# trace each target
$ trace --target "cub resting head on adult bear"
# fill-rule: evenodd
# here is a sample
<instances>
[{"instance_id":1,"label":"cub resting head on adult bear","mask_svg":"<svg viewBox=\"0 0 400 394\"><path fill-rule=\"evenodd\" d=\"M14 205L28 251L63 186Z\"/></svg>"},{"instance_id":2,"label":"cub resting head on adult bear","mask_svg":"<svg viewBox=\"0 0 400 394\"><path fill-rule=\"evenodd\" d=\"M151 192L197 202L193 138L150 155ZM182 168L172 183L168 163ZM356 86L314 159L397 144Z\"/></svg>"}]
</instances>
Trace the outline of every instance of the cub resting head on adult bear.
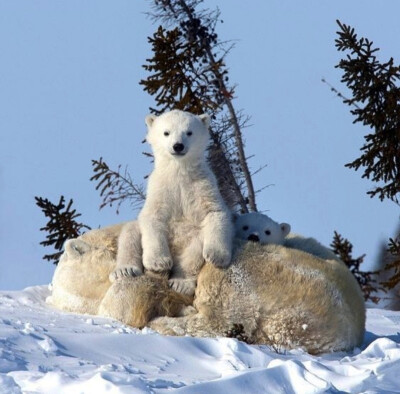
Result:
<instances>
[{"instance_id":1,"label":"cub resting head on adult bear","mask_svg":"<svg viewBox=\"0 0 400 394\"><path fill-rule=\"evenodd\" d=\"M137 277L124 277L111 284L108 277L115 268L119 234L125 223L101 229L89 231L77 239L67 241L64 253L56 269L53 279L53 290L48 302L55 307L73 312L95 314L111 317L136 327L149 326L165 335L223 336L235 324L242 324L250 342L292 348L300 347L311 353L318 353L341 350L346 351L362 343L365 326L365 309L363 296L358 284L346 266L328 249L314 239L290 235L285 238L283 245L265 244L236 240L231 266L222 270L209 262L200 270L194 301L194 308L190 306L192 298L176 292L169 288L167 278L148 273ZM188 311L193 313L183 316Z\"/></svg>"}]
</instances>

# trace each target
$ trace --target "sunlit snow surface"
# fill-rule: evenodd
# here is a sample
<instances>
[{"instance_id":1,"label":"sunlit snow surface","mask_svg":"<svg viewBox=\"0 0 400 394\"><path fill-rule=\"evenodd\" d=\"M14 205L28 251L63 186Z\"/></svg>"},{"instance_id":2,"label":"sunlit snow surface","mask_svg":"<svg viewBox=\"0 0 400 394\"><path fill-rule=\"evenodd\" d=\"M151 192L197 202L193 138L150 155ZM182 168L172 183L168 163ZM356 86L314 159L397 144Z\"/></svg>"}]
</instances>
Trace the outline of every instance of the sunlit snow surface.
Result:
<instances>
[{"instance_id":1,"label":"sunlit snow surface","mask_svg":"<svg viewBox=\"0 0 400 394\"><path fill-rule=\"evenodd\" d=\"M368 310L367 331L362 348L350 353L336 353L319 356L312 356L299 350L278 354L265 346L252 346L227 338L210 339L185 337L168 337L157 334L147 329L141 330L132 329L109 319L64 313L49 308L44 302L49 293L47 286L38 286L15 292L0 292L0 393L138 393L175 391L186 393L309 393L331 392L372 393L400 393L400 312L372 309Z\"/></svg>"}]
</instances>

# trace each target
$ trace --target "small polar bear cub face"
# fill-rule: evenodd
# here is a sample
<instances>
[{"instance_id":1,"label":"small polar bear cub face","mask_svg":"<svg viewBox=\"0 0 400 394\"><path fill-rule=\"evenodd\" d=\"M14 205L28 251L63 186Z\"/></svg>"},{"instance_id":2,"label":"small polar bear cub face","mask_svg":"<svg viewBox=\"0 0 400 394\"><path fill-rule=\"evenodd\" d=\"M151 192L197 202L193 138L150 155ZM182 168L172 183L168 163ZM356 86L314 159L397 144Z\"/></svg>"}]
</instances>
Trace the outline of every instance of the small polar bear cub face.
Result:
<instances>
[{"instance_id":1,"label":"small polar bear cub face","mask_svg":"<svg viewBox=\"0 0 400 394\"><path fill-rule=\"evenodd\" d=\"M284 242L284 238L289 234L291 227L289 224L285 223L280 224L274 221L266 215L255 212L244 214L235 217L235 225L236 237L243 240L247 240L264 244L281 244Z\"/></svg>"},{"instance_id":2,"label":"small polar bear cub face","mask_svg":"<svg viewBox=\"0 0 400 394\"><path fill-rule=\"evenodd\" d=\"M191 159L204 156L209 140L209 134L208 130L210 121L210 116L205 114L197 116L190 113L178 110L173 110L158 116L152 115L148 115L145 120L148 127L147 140L152 147L156 158L161 157L169 159L174 157L178 160Z\"/></svg>"}]
</instances>

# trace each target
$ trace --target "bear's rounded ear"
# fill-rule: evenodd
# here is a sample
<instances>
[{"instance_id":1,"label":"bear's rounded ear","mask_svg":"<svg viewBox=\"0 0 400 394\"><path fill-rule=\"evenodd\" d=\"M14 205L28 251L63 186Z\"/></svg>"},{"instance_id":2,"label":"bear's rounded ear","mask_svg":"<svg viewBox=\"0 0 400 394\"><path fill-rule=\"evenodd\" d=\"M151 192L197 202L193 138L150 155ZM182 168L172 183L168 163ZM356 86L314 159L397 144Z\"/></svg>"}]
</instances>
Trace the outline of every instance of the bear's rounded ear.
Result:
<instances>
[{"instance_id":1,"label":"bear's rounded ear","mask_svg":"<svg viewBox=\"0 0 400 394\"><path fill-rule=\"evenodd\" d=\"M151 127L153 123L156 118L156 115L152 114L150 114L145 117L145 122L147 126L148 127L150 128Z\"/></svg>"},{"instance_id":2,"label":"bear's rounded ear","mask_svg":"<svg viewBox=\"0 0 400 394\"><path fill-rule=\"evenodd\" d=\"M211 119L210 115L206 114L202 114L198 116L207 129L208 130L210 125Z\"/></svg>"},{"instance_id":3,"label":"bear's rounded ear","mask_svg":"<svg viewBox=\"0 0 400 394\"><path fill-rule=\"evenodd\" d=\"M79 239L70 239L65 242L64 246L64 250L69 254L72 256L78 257L81 256L91 250L91 246L87 243Z\"/></svg>"},{"instance_id":4,"label":"bear's rounded ear","mask_svg":"<svg viewBox=\"0 0 400 394\"><path fill-rule=\"evenodd\" d=\"M280 227L282 231L282 234L285 238L288 235L291 229L291 226L289 224L285 223L281 223L280 226Z\"/></svg>"}]
</instances>

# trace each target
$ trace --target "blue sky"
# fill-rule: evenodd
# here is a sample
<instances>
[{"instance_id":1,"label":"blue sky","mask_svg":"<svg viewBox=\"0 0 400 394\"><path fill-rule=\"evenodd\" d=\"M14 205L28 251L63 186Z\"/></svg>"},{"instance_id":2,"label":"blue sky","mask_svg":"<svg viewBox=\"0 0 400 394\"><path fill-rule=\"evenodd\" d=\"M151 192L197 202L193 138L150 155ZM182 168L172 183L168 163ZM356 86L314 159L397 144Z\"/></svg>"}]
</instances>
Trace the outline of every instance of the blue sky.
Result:
<instances>
[{"instance_id":1,"label":"blue sky","mask_svg":"<svg viewBox=\"0 0 400 394\"><path fill-rule=\"evenodd\" d=\"M153 102L138 83L146 74L141 66L151 54L147 38L157 27L144 13L150 9L147 1L114 1L0 0L0 289L16 289L50 282L55 267L41 259L46 250L38 244L45 236L39 230L45 223L45 218L34 203L34 195L44 196L56 202L61 194L74 199L74 206L83 214L82 221L95 227L135 218L138 213L125 206L117 217L113 208L98 209L100 198L89 178L92 174L91 161L101 156L113 167L128 165L133 178L140 183L151 170L151 162L140 154L146 147L141 142L145 135L144 118ZM340 72L333 67L341 59L334 46L336 18L355 27L358 33L372 39L381 50L379 57L384 61L392 55L399 64L400 6L399 0L371 1L360 0L327 2L318 0L298 2L254 0L250 2L205 0L205 6L219 6L223 23L216 28L222 40L235 40L236 45L227 58L231 80L237 84L235 106L251 116L252 127L245 130L246 154L255 156L249 161L253 170L266 164L266 168L255 176L256 189L273 184L258 195L257 205L274 219L290 223L294 232L312 236L326 244L331 243L333 231L337 230L353 242L356 255L367 253L368 264L373 265L381 241L394 233L399 219L399 209L392 203L371 199L365 194L373 185L358 173L345 168L344 164L358 157L366 129L353 123L349 111L321 80L322 76L346 93L340 82Z\"/></svg>"}]
</instances>

